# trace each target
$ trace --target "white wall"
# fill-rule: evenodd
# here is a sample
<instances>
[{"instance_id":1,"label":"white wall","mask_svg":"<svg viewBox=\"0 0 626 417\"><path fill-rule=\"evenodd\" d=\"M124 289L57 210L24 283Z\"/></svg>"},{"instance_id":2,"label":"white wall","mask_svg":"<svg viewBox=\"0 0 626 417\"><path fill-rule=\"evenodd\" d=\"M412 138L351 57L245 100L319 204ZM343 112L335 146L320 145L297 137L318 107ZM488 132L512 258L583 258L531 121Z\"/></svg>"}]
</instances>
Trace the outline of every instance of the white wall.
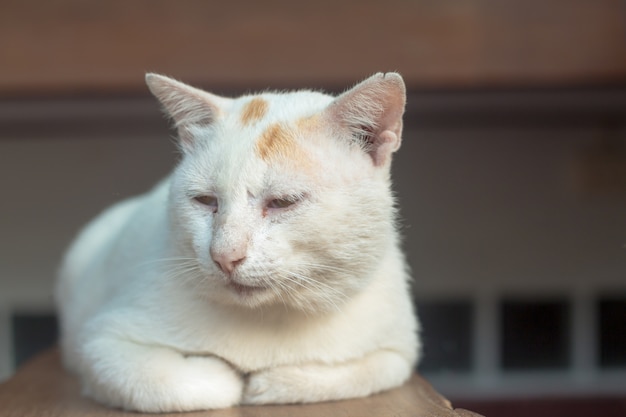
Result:
<instances>
[{"instance_id":1,"label":"white wall","mask_svg":"<svg viewBox=\"0 0 626 417\"><path fill-rule=\"evenodd\" d=\"M167 172L169 167L175 159L174 147L167 138L90 138L14 140L0 140L0 189L2 193L2 203L0 207L0 283L2 291L0 297L2 303L26 302L35 293L40 302L47 304L50 287L62 253L72 237L84 223L113 201L145 190Z\"/></svg>"},{"instance_id":2,"label":"white wall","mask_svg":"<svg viewBox=\"0 0 626 417\"><path fill-rule=\"evenodd\" d=\"M585 290L589 287L626 290L626 191L605 196L594 196L581 191L575 167L583 155L606 131L599 128L522 128L512 129L483 127L462 130L446 129L416 130L409 132L398 155L396 180L406 227L407 246L415 273L418 292L429 294L458 292L462 294L491 289L532 292Z\"/></svg>"}]
</instances>

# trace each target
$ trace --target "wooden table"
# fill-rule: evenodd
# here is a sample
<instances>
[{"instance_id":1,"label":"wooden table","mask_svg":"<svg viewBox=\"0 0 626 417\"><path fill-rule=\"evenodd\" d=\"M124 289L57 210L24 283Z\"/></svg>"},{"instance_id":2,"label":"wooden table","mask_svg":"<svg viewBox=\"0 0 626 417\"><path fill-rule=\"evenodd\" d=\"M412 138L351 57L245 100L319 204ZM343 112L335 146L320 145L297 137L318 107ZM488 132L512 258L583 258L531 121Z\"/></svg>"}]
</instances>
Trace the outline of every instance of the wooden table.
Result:
<instances>
[{"instance_id":1,"label":"wooden table","mask_svg":"<svg viewBox=\"0 0 626 417\"><path fill-rule=\"evenodd\" d=\"M0 417L52 417L56 416L71 417L77 416L90 417L138 416L141 414L109 409L81 396L78 382L75 377L67 374L61 366L58 349L51 349L33 359L25 365L7 382L0 384ZM366 398L342 401L302 405L264 406L245 406L228 409L182 414L191 417L201 416L208 417L265 417L269 416L277 417L297 416L302 417L325 416L352 416L365 417L369 416L420 417L470 417L479 415L462 409L453 409L448 401L434 390L421 376L415 375L407 384L400 388ZM159 416L171 416L180 414L160 414Z\"/></svg>"}]
</instances>

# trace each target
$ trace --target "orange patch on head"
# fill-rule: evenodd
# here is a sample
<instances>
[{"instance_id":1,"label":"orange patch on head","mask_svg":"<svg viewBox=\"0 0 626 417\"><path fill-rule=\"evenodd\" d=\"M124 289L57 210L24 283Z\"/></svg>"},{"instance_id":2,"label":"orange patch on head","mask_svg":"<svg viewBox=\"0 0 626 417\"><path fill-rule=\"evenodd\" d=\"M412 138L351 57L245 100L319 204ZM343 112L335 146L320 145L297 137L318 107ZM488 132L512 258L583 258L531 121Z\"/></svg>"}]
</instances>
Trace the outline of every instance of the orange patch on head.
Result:
<instances>
[{"instance_id":1,"label":"orange patch on head","mask_svg":"<svg viewBox=\"0 0 626 417\"><path fill-rule=\"evenodd\" d=\"M241 120L244 125L248 125L264 117L268 110L269 105L267 101L259 97L255 97L244 105L241 115Z\"/></svg>"},{"instance_id":2,"label":"orange patch on head","mask_svg":"<svg viewBox=\"0 0 626 417\"><path fill-rule=\"evenodd\" d=\"M281 124L276 123L269 126L261 135L256 144L257 152L261 159L267 162L284 162L289 163L301 168L309 166L311 163L303 148L298 144L293 131Z\"/></svg>"},{"instance_id":3,"label":"orange patch on head","mask_svg":"<svg viewBox=\"0 0 626 417\"><path fill-rule=\"evenodd\" d=\"M275 157L287 158L294 153L294 150L297 146L291 132L280 124L276 123L269 126L269 128L263 132L256 145L259 156L265 161L277 158Z\"/></svg>"},{"instance_id":4,"label":"orange patch on head","mask_svg":"<svg viewBox=\"0 0 626 417\"><path fill-rule=\"evenodd\" d=\"M308 132L316 129L320 124L320 118L318 114L314 114L314 115L306 117L300 118L302 119L297 120L296 124L297 128L303 131Z\"/></svg>"}]
</instances>

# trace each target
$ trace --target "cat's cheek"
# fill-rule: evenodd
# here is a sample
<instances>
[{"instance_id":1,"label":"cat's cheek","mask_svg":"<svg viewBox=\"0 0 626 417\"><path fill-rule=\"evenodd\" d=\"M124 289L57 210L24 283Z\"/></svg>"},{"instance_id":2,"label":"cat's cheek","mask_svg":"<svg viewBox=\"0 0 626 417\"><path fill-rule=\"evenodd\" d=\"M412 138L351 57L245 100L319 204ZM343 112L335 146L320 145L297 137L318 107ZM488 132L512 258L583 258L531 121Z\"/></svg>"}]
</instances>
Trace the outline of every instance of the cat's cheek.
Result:
<instances>
[{"instance_id":1,"label":"cat's cheek","mask_svg":"<svg viewBox=\"0 0 626 417\"><path fill-rule=\"evenodd\" d=\"M186 254L190 257L195 258L204 270L211 271L215 268L210 256L210 247L212 239L211 226L210 221L197 221L192 223L187 233L188 233L187 239L189 239L194 253L190 254Z\"/></svg>"},{"instance_id":2,"label":"cat's cheek","mask_svg":"<svg viewBox=\"0 0 626 417\"><path fill-rule=\"evenodd\" d=\"M261 270L269 276L280 275L281 271L291 270L294 255L288 233L284 230L273 230L273 233L263 233L255 239L255 244L251 253L251 264L255 265Z\"/></svg>"}]
</instances>

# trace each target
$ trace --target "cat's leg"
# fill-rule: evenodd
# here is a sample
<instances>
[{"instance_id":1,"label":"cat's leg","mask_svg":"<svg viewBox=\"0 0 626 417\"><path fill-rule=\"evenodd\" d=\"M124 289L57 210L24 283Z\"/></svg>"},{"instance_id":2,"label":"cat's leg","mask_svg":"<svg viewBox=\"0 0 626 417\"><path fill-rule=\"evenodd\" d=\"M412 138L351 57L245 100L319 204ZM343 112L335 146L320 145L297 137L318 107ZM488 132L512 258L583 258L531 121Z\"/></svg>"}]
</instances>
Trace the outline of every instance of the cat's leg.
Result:
<instances>
[{"instance_id":1,"label":"cat's leg","mask_svg":"<svg viewBox=\"0 0 626 417\"><path fill-rule=\"evenodd\" d=\"M215 357L186 356L172 349L139 344L128 341L101 338L88 342L83 346L80 367L84 391L86 395L108 405L135 411L150 412L165 412L198 410L223 408L238 404L241 400L243 384L242 377L225 362Z\"/></svg>"},{"instance_id":2,"label":"cat's leg","mask_svg":"<svg viewBox=\"0 0 626 417\"><path fill-rule=\"evenodd\" d=\"M309 364L297 366L287 366L272 368L251 374L244 389L243 403L248 404L288 403L311 402L359 397L364 396L400 385L408 379L413 369L412 361L396 352L388 350L380 350L372 353L361 359L334 365L316 364Z\"/></svg>"}]
</instances>

